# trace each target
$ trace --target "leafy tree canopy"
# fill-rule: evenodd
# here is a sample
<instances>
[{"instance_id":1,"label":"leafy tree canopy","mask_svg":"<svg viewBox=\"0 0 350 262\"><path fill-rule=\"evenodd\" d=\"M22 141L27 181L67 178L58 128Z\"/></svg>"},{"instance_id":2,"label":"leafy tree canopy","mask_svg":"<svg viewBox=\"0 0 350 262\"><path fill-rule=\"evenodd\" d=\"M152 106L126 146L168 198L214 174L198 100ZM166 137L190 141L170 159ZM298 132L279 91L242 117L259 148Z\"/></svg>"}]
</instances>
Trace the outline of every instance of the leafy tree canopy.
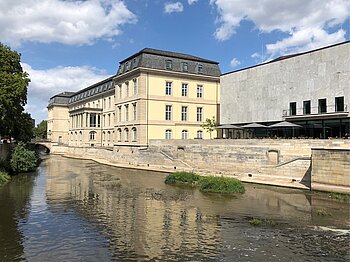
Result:
<instances>
[{"instance_id":1,"label":"leafy tree canopy","mask_svg":"<svg viewBox=\"0 0 350 262\"><path fill-rule=\"evenodd\" d=\"M207 132L209 132L210 136L211 139L212 137L212 132L216 130L217 126L217 123L214 116L210 119L211 118L206 118L205 122L202 124L202 128Z\"/></svg>"},{"instance_id":2,"label":"leafy tree canopy","mask_svg":"<svg viewBox=\"0 0 350 262\"><path fill-rule=\"evenodd\" d=\"M28 128L28 119L29 115L24 113L24 106L27 102L27 88L30 81L26 72L23 72L20 62L20 55L17 51L12 51L9 47L0 43L0 136L10 136L16 139L20 139L23 134L31 131L23 130Z\"/></svg>"},{"instance_id":3,"label":"leafy tree canopy","mask_svg":"<svg viewBox=\"0 0 350 262\"><path fill-rule=\"evenodd\" d=\"M47 137L47 122L46 120L42 120L37 126L37 127L34 128L34 136L35 138L46 139Z\"/></svg>"}]
</instances>

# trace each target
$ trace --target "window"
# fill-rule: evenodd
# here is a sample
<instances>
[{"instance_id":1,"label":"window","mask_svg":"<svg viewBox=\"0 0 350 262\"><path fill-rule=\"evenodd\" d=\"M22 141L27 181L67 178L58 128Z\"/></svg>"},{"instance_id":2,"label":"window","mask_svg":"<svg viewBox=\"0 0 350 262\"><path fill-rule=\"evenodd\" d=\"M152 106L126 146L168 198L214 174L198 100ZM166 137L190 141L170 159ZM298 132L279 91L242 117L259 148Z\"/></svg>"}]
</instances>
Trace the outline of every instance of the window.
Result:
<instances>
[{"instance_id":1,"label":"window","mask_svg":"<svg viewBox=\"0 0 350 262\"><path fill-rule=\"evenodd\" d=\"M327 106L326 99L319 99L318 102L318 112L321 113L326 113L327 111Z\"/></svg>"},{"instance_id":2,"label":"window","mask_svg":"<svg viewBox=\"0 0 350 262\"><path fill-rule=\"evenodd\" d=\"M202 98L203 96L203 86L201 85L197 85L197 98Z\"/></svg>"},{"instance_id":3,"label":"window","mask_svg":"<svg viewBox=\"0 0 350 262\"><path fill-rule=\"evenodd\" d=\"M109 142L111 139L111 134L109 130L107 133L107 138Z\"/></svg>"},{"instance_id":4,"label":"window","mask_svg":"<svg viewBox=\"0 0 350 262\"><path fill-rule=\"evenodd\" d=\"M296 102L290 102L290 116L296 115Z\"/></svg>"},{"instance_id":5,"label":"window","mask_svg":"<svg viewBox=\"0 0 350 262\"><path fill-rule=\"evenodd\" d=\"M188 139L188 131L186 130L182 130L182 139Z\"/></svg>"},{"instance_id":6,"label":"window","mask_svg":"<svg viewBox=\"0 0 350 262\"><path fill-rule=\"evenodd\" d=\"M182 96L187 96L188 94L188 84L186 83L182 83Z\"/></svg>"},{"instance_id":7,"label":"window","mask_svg":"<svg viewBox=\"0 0 350 262\"><path fill-rule=\"evenodd\" d=\"M129 132L128 128L125 128L125 142L128 142L129 140Z\"/></svg>"},{"instance_id":8,"label":"window","mask_svg":"<svg viewBox=\"0 0 350 262\"><path fill-rule=\"evenodd\" d=\"M129 121L129 106L127 105L125 105L125 121Z\"/></svg>"},{"instance_id":9,"label":"window","mask_svg":"<svg viewBox=\"0 0 350 262\"><path fill-rule=\"evenodd\" d=\"M118 106L118 122L119 122L123 121L121 120L122 116L122 107L120 106Z\"/></svg>"},{"instance_id":10,"label":"window","mask_svg":"<svg viewBox=\"0 0 350 262\"><path fill-rule=\"evenodd\" d=\"M103 140L106 140L106 134L104 130L103 133Z\"/></svg>"},{"instance_id":11,"label":"window","mask_svg":"<svg viewBox=\"0 0 350 262\"><path fill-rule=\"evenodd\" d=\"M166 69L168 70L172 70L172 61L170 60L166 60Z\"/></svg>"},{"instance_id":12,"label":"window","mask_svg":"<svg viewBox=\"0 0 350 262\"><path fill-rule=\"evenodd\" d=\"M197 72L201 74L202 72L203 74L203 65L202 64L198 64L197 71Z\"/></svg>"},{"instance_id":13,"label":"window","mask_svg":"<svg viewBox=\"0 0 350 262\"><path fill-rule=\"evenodd\" d=\"M188 72L188 63L187 62L183 62L182 65L182 71L184 72Z\"/></svg>"},{"instance_id":14,"label":"window","mask_svg":"<svg viewBox=\"0 0 350 262\"><path fill-rule=\"evenodd\" d=\"M165 120L171 120L172 112L172 106L170 105L166 105L165 112Z\"/></svg>"},{"instance_id":15,"label":"window","mask_svg":"<svg viewBox=\"0 0 350 262\"><path fill-rule=\"evenodd\" d=\"M197 139L202 139L203 137L203 131L199 130L197 132Z\"/></svg>"},{"instance_id":16,"label":"window","mask_svg":"<svg viewBox=\"0 0 350 262\"><path fill-rule=\"evenodd\" d=\"M188 107L186 106L182 106L181 115L181 120L183 121L187 121L187 115Z\"/></svg>"},{"instance_id":17,"label":"window","mask_svg":"<svg viewBox=\"0 0 350 262\"><path fill-rule=\"evenodd\" d=\"M309 100L305 101L303 101L303 113L304 115L311 114L311 101Z\"/></svg>"},{"instance_id":18,"label":"window","mask_svg":"<svg viewBox=\"0 0 350 262\"><path fill-rule=\"evenodd\" d=\"M119 86L119 99L123 98L122 97L122 85L121 84L117 86Z\"/></svg>"},{"instance_id":19,"label":"window","mask_svg":"<svg viewBox=\"0 0 350 262\"><path fill-rule=\"evenodd\" d=\"M202 122L203 120L202 121L203 117L203 108L201 107L197 107L197 122Z\"/></svg>"},{"instance_id":20,"label":"window","mask_svg":"<svg viewBox=\"0 0 350 262\"><path fill-rule=\"evenodd\" d=\"M167 80L166 84L166 88L165 93L167 95L171 95L172 93L172 82L168 82Z\"/></svg>"},{"instance_id":21,"label":"window","mask_svg":"<svg viewBox=\"0 0 350 262\"><path fill-rule=\"evenodd\" d=\"M137 110L136 103L133 103L133 119L134 121L137 120Z\"/></svg>"},{"instance_id":22,"label":"window","mask_svg":"<svg viewBox=\"0 0 350 262\"><path fill-rule=\"evenodd\" d=\"M88 122L89 118L89 114L87 112L86 115L86 120L85 118L86 123L86 127L89 127L89 120Z\"/></svg>"},{"instance_id":23,"label":"window","mask_svg":"<svg viewBox=\"0 0 350 262\"><path fill-rule=\"evenodd\" d=\"M338 112L343 112L344 110L344 97L336 97L335 100L335 111Z\"/></svg>"},{"instance_id":24,"label":"window","mask_svg":"<svg viewBox=\"0 0 350 262\"><path fill-rule=\"evenodd\" d=\"M137 141L137 130L134 126L134 128L132 128L132 141L135 142Z\"/></svg>"},{"instance_id":25,"label":"window","mask_svg":"<svg viewBox=\"0 0 350 262\"><path fill-rule=\"evenodd\" d=\"M101 116L99 113L97 116L97 126L100 127L101 127Z\"/></svg>"},{"instance_id":26,"label":"window","mask_svg":"<svg viewBox=\"0 0 350 262\"><path fill-rule=\"evenodd\" d=\"M95 113L91 113L90 116L90 125L88 126L92 127L96 127L96 114Z\"/></svg>"},{"instance_id":27,"label":"window","mask_svg":"<svg viewBox=\"0 0 350 262\"><path fill-rule=\"evenodd\" d=\"M125 67L126 67L126 71L128 71L130 69L129 62L126 62Z\"/></svg>"},{"instance_id":28,"label":"window","mask_svg":"<svg viewBox=\"0 0 350 262\"><path fill-rule=\"evenodd\" d=\"M91 131L89 134L90 141L91 140L95 140L96 136L96 132L95 131Z\"/></svg>"},{"instance_id":29,"label":"window","mask_svg":"<svg viewBox=\"0 0 350 262\"><path fill-rule=\"evenodd\" d=\"M135 96L137 93L137 79L134 79L133 82L133 88L134 92L133 90Z\"/></svg>"},{"instance_id":30,"label":"window","mask_svg":"<svg viewBox=\"0 0 350 262\"><path fill-rule=\"evenodd\" d=\"M108 114L108 126L112 125L111 124L111 114Z\"/></svg>"},{"instance_id":31,"label":"window","mask_svg":"<svg viewBox=\"0 0 350 262\"><path fill-rule=\"evenodd\" d=\"M117 139L119 143L120 141L121 143L122 132L123 131L119 128L117 131L118 135Z\"/></svg>"},{"instance_id":32,"label":"window","mask_svg":"<svg viewBox=\"0 0 350 262\"><path fill-rule=\"evenodd\" d=\"M103 107L106 108L106 99L104 97L103 103Z\"/></svg>"},{"instance_id":33,"label":"window","mask_svg":"<svg viewBox=\"0 0 350 262\"><path fill-rule=\"evenodd\" d=\"M111 106L111 98L109 96L108 101L108 107L110 110Z\"/></svg>"},{"instance_id":34,"label":"window","mask_svg":"<svg viewBox=\"0 0 350 262\"><path fill-rule=\"evenodd\" d=\"M168 129L165 131L165 139L170 140L168 139L172 139L172 130Z\"/></svg>"},{"instance_id":35,"label":"window","mask_svg":"<svg viewBox=\"0 0 350 262\"><path fill-rule=\"evenodd\" d=\"M127 82L125 83L126 87L126 97L129 97L129 82Z\"/></svg>"}]
</instances>

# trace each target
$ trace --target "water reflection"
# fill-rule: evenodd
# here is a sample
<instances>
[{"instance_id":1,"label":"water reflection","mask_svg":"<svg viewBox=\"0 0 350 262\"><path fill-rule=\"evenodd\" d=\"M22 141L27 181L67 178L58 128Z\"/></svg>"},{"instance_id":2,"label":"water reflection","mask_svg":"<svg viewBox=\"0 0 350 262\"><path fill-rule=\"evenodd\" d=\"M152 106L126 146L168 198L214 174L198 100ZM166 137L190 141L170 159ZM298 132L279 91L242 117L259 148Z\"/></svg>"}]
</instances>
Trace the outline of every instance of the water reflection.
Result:
<instances>
[{"instance_id":1,"label":"water reflection","mask_svg":"<svg viewBox=\"0 0 350 262\"><path fill-rule=\"evenodd\" d=\"M331 261L345 261L350 258L348 252L349 234L326 231L318 226L349 230L349 204L330 200L325 194L315 194L305 191L251 185L247 185L246 193L235 197L212 194L203 194L194 189L168 186L163 183L165 174L159 173L115 168L101 165L90 161L70 159L51 155L38 170L33 193L27 191L23 215L19 217L10 216L17 211L11 211L1 223L15 232L9 245L13 250L17 250L12 257L30 261L46 261L50 260L75 261L147 260L164 261L257 261L262 259L273 261L312 261L316 260ZM253 217L274 221L273 226L253 227L248 222ZM0 205L4 205L8 192L0 189ZM317 210L326 210L331 216L319 216ZM0 244L6 242L6 238L0 238ZM4 256L0 251L0 261ZM24 188L33 188L33 184Z\"/></svg>"}]
</instances>

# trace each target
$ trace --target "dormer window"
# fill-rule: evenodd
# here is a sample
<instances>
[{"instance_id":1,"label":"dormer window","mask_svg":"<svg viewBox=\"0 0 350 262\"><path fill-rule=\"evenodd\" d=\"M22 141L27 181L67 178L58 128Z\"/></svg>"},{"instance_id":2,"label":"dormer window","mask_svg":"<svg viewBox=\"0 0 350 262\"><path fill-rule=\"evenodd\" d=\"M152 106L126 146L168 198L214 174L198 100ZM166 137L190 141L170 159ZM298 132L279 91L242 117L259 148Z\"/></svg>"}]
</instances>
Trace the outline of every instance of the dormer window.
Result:
<instances>
[{"instance_id":1,"label":"dormer window","mask_svg":"<svg viewBox=\"0 0 350 262\"><path fill-rule=\"evenodd\" d=\"M126 66L126 70L127 72L130 68L128 67L130 66L128 61L127 63L126 61L125 68Z\"/></svg>"},{"instance_id":2,"label":"dormer window","mask_svg":"<svg viewBox=\"0 0 350 262\"><path fill-rule=\"evenodd\" d=\"M172 60L166 60L166 69L168 70L172 70Z\"/></svg>"},{"instance_id":3,"label":"dormer window","mask_svg":"<svg viewBox=\"0 0 350 262\"><path fill-rule=\"evenodd\" d=\"M183 62L182 65L182 71L184 72L188 72L188 63L187 62Z\"/></svg>"},{"instance_id":4,"label":"dormer window","mask_svg":"<svg viewBox=\"0 0 350 262\"><path fill-rule=\"evenodd\" d=\"M133 61L133 67L134 69L137 65L137 58L134 58Z\"/></svg>"},{"instance_id":5,"label":"dormer window","mask_svg":"<svg viewBox=\"0 0 350 262\"><path fill-rule=\"evenodd\" d=\"M198 64L197 71L198 73L202 74L203 72L203 65L202 64Z\"/></svg>"}]
</instances>

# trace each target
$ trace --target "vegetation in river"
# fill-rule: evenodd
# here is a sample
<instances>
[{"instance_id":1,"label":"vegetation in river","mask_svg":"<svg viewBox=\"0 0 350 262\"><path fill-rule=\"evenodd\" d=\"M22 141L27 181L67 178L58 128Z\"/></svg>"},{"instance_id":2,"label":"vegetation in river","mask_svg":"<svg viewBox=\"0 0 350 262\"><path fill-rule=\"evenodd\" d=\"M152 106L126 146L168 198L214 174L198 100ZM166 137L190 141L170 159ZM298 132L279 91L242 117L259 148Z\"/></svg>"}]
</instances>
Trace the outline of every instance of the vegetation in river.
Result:
<instances>
[{"instance_id":1,"label":"vegetation in river","mask_svg":"<svg viewBox=\"0 0 350 262\"><path fill-rule=\"evenodd\" d=\"M249 223L253 226L275 226L276 224L276 222L272 220L268 219L252 218L249 221Z\"/></svg>"},{"instance_id":2,"label":"vegetation in river","mask_svg":"<svg viewBox=\"0 0 350 262\"><path fill-rule=\"evenodd\" d=\"M327 211L323 209L319 209L321 210L317 210L316 213L318 216L332 216L332 214Z\"/></svg>"},{"instance_id":3,"label":"vegetation in river","mask_svg":"<svg viewBox=\"0 0 350 262\"><path fill-rule=\"evenodd\" d=\"M38 158L35 152L27 149L23 143L19 143L14 149L12 153L10 162L11 168L13 171L17 173L22 172L29 172L35 170L38 164L39 159Z\"/></svg>"},{"instance_id":4,"label":"vegetation in river","mask_svg":"<svg viewBox=\"0 0 350 262\"><path fill-rule=\"evenodd\" d=\"M200 191L206 192L221 193L227 194L236 193L244 193L245 189L243 184L240 180L233 178L227 177L208 176L204 177L201 177L199 181L198 180L198 184Z\"/></svg>"},{"instance_id":5,"label":"vegetation in river","mask_svg":"<svg viewBox=\"0 0 350 262\"><path fill-rule=\"evenodd\" d=\"M167 176L165 180L165 184L176 184L193 185L197 185L200 191L204 192L221 193L225 194L238 193L244 193L245 189L243 184L240 180L233 178L226 177L206 176L200 176L196 174L189 172L176 172Z\"/></svg>"},{"instance_id":6,"label":"vegetation in river","mask_svg":"<svg viewBox=\"0 0 350 262\"><path fill-rule=\"evenodd\" d=\"M4 171L0 171L0 186L4 184L10 180L10 176Z\"/></svg>"},{"instance_id":7,"label":"vegetation in river","mask_svg":"<svg viewBox=\"0 0 350 262\"><path fill-rule=\"evenodd\" d=\"M191 172L174 172L166 177L165 182L167 184L178 184L193 185L197 183L200 178L200 176L195 174Z\"/></svg>"},{"instance_id":8,"label":"vegetation in river","mask_svg":"<svg viewBox=\"0 0 350 262\"><path fill-rule=\"evenodd\" d=\"M350 194L344 194L331 192L329 195L330 198L335 199L340 201L349 202L350 200Z\"/></svg>"}]
</instances>

